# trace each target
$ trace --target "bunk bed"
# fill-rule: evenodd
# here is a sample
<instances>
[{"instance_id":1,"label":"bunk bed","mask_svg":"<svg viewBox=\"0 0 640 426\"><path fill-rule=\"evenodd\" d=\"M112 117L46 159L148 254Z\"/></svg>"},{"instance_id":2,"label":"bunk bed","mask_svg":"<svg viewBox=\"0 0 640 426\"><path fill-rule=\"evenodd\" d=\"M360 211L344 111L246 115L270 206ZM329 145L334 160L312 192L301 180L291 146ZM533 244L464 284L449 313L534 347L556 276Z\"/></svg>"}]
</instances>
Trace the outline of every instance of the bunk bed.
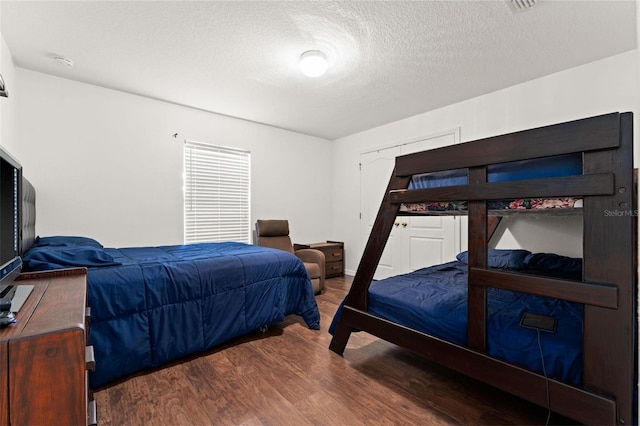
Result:
<instances>
[{"instance_id":1,"label":"bunk bed","mask_svg":"<svg viewBox=\"0 0 640 426\"><path fill-rule=\"evenodd\" d=\"M342 355L352 332L363 331L409 349L443 365L583 423L592 424L631 424L637 420L637 213L633 163L633 117L631 113L613 113L604 115L507 134L398 157L395 166L350 290L333 320L330 350ZM573 347L571 354L558 357L575 359L578 366L569 373L540 371L535 365L519 362L496 353L495 300L497 293L557 302L573 313L573 327L557 334L557 343ZM457 261L375 283L373 277L397 215L468 214L468 250ZM583 259L573 259L521 250L502 252L489 249L488 243L500 217L506 214L581 214L583 218ZM423 326L422 318L411 324L404 315L431 303L432 294L420 294L418 281L439 274L443 270L458 276L450 285L463 285L464 311L463 337L456 339ZM559 274L538 273L529 269L559 260L564 265ZM531 305L526 304L509 312L516 324ZM406 296L399 296L393 286L408 280Z\"/></svg>"}]
</instances>

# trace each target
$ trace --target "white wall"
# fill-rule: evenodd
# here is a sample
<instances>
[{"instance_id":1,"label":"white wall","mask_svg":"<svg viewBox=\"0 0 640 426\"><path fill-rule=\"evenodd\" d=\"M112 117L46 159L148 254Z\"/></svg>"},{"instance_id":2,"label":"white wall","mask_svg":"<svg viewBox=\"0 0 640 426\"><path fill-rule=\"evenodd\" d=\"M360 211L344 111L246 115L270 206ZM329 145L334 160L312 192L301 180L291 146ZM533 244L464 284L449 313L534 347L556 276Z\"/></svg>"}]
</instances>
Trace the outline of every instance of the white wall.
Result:
<instances>
[{"instance_id":1,"label":"white wall","mask_svg":"<svg viewBox=\"0 0 640 426\"><path fill-rule=\"evenodd\" d=\"M14 136L15 112L14 114L17 95L16 91L15 66L11 54L4 38L0 35L0 71L10 97L0 97L0 145L15 156L14 151L16 148L17 143Z\"/></svg>"},{"instance_id":2,"label":"white wall","mask_svg":"<svg viewBox=\"0 0 640 426\"><path fill-rule=\"evenodd\" d=\"M15 119L16 136L19 146L14 155L22 162L25 176L33 183L37 191L37 234L42 235L86 235L97 239L107 246L122 246L180 244L183 240L182 147L185 139L251 150L252 160L252 223L259 218L289 218L293 240L300 242L322 241L330 236L331 189L330 184L330 145L329 141L271 127L55 77L17 67L18 91Z\"/></svg>"},{"instance_id":3,"label":"white wall","mask_svg":"<svg viewBox=\"0 0 640 426\"><path fill-rule=\"evenodd\" d=\"M334 141L333 158L334 170L333 239L345 240L346 273L355 273L361 254L359 243L359 204L353 200L359 200L359 181L358 162L360 153L373 148L393 145L406 141L460 127L463 142L510 132L616 111L632 111L636 113L635 124L637 129L639 100L638 65L638 51L632 51L568 70L392 123ZM518 247L523 241L527 241L527 248L537 251L549 251L574 256L581 256L581 235L571 233L572 229L582 229L578 219L550 218L540 227L540 219L518 219L519 224L508 228L497 247Z\"/></svg>"}]
</instances>

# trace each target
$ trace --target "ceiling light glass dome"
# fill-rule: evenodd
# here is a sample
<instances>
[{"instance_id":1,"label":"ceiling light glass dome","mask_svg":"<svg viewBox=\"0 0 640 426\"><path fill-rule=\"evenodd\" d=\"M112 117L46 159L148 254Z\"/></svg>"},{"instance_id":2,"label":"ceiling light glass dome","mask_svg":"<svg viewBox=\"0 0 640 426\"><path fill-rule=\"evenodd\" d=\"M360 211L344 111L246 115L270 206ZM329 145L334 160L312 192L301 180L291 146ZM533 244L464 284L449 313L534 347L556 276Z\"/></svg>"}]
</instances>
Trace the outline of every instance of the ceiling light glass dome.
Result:
<instances>
[{"instance_id":1,"label":"ceiling light glass dome","mask_svg":"<svg viewBox=\"0 0 640 426\"><path fill-rule=\"evenodd\" d=\"M303 73L304 74L309 77L318 77L322 75L326 72L328 65L326 57L321 51L317 50L310 50L312 51L307 51L302 54L300 60L300 67Z\"/></svg>"}]
</instances>

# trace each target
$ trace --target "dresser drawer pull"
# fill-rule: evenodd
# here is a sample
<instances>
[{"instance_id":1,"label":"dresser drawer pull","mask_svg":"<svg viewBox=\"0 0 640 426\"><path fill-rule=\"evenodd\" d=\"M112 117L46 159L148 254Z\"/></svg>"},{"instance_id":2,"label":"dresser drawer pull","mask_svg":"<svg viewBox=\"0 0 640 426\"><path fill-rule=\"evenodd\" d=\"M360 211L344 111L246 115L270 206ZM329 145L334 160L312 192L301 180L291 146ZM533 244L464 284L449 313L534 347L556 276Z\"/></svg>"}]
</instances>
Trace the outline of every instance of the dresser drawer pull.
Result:
<instances>
[{"instance_id":1,"label":"dresser drawer pull","mask_svg":"<svg viewBox=\"0 0 640 426\"><path fill-rule=\"evenodd\" d=\"M86 347L85 348L85 356L86 370L89 371L94 372L95 370L95 359L93 346L88 346Z\"/></svg>"},{"instance_id":2,"label":"dresser drawer pull","mask_svg":"<svg viewBox=\"0 0 640 426\"><path fill-rule=\"evenodd\" d=\"M333 252L332 255L334 257L338 257L342 256L342 252L340 251L336 252Z\"/></svg>"},{"instance_id":3,"label":"dresser drawer pull","mask_svg":"<svg viewBox=\"0 0 640 426\"><path fill-rule=\"evenodd\" d=\"M92 400L88 402L87 413L87 425L92 426L97 426L97 405L95 400Z\"/></svg>"}]
</instances>

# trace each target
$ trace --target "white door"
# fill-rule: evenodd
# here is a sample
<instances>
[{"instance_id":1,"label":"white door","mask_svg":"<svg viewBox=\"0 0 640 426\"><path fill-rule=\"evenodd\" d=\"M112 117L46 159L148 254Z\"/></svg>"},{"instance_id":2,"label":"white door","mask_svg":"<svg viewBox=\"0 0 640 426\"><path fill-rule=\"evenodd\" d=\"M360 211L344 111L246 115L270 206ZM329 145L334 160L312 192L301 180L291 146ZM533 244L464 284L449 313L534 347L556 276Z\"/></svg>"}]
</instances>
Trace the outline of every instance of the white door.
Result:
<instances>
[{"instance_id":1,"label":"white door","mask_svg":"<svg viewBox=\"0 0 640 426\"><path fill-rule=\"evenodd\" d=\"M380 279L453 260L460 249L460 218L451 216L398 216L396 220L375 274L374 279ZM446 134L430 137L417 141L362 154L361 159L361 220L362 254L394 166L396 156L453 144L459 142L459 130Z\"/></svg>"},{"instance_id":2,"label":"white door","mask_svg":"<svg viewBox=\"0 0 640 426\"><path fill-rule=\"evenodd\" d=\"M360 232L361 238L361 246L360 253L363 253L390 178L395 165L395 158L401 154L401 147L399 146L362 154L360 158L360 168L361 190L360 196L361 208L361 228ZM392 230L378 265L374 278L379 279L398 274L402 272L402 257L399 236L399 221L395 220L397 224Z\"/></svg>"}]
</instances>

